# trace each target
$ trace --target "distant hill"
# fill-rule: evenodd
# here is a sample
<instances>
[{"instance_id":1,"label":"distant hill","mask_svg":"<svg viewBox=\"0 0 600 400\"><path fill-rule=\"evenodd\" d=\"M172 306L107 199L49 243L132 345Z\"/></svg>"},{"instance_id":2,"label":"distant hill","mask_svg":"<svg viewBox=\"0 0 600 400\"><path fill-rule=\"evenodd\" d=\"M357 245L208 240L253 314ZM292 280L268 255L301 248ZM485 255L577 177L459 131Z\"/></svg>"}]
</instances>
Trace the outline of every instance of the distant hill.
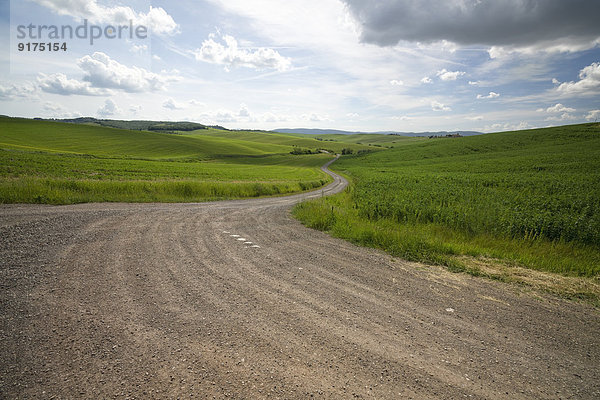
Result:
<instances>
[{"instance_id":1,"label":"distant hill","mask_svg":"<svg viewBox=\"0 0 600 400\"><path fill-rule=\"evenodd\" d=\"M377 134L392 135L414 137L444 136L458 134L462 136L471 136L484 134L483 132L473 131L448 131L426 132L407 132L385 131L371 132L349 131L330 129L319 129L297 128L288 129L286 128L272 130L275 132L283 133L304 134L324 135L325 134L342 134L346 135L361 134Z\"/></svg>"},{"instance_id":2,"label":"distant hill","mask_svg":"<svg viewBox=\"0 0 600 400\"><path fill-rule=\"evenodd\" d=\"M163 121L153 121L137 120L127 121L121 120L99 119L91 117L79 117L81 118L67 119L53 119L50 121L69 123L92 125L109 127L122 129L154 131L166 133L170 133L176 131L191 131L203 129L207 129L208 127L202 124L186 121L181 122ZM225 129L221 127L214 127L220 129Z\"/></svg>"}]
</instances>

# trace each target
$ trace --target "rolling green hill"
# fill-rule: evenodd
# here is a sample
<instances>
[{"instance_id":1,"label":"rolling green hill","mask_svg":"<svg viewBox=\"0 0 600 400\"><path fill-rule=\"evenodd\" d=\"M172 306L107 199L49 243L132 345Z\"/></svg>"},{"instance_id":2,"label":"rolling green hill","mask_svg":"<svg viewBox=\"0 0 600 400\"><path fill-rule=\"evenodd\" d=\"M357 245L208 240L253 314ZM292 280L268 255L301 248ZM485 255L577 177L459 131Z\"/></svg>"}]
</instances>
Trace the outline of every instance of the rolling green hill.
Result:
<instances>
[{"instance_id":1,"label":"rolling green hill","mask_svg":"<svg viewBox=\"0 0 600 400\"><path fill-rule=\"evenodd\" d=\"M88 125L9 118L0 118L0 147L39 151L84 154L109 157L165 159L179 159L190 158L204 160L214 159L226 156L251 156L286 153L290 151L291 147L275 143L261 145L251 142L199 135L192 137L154 132L128 130Z\"/></svg>"},{"instance_id":2,"label":"rolling green hill","mask_svg":"<svg viewBox=\"0 0 600 400\"><path fill-rule=\"evenodd\" d=\"M374 150L368 146L349 141L327 141L320 140L309 135L292 135L272 132L250 131L227 131L212 129L192 131L190 132L179 132L180 134L200 139L208 138L223 139L236 142L241 141L245 143L252 143L259 144L262 148L266 145L280 145L296 147L313 150L323 149L335 153L341 153L344 148L349 148L356 152L363 150Z\"/></svg>"},{"instance_id":3,"label":"rolling green hill","mask_svg":"<svg viewBox=\"0 0 600 400\"><path fill-rule=\"evenodd\" d=\"M247 156L263 156L273 154L285 154L298 147L314 151L326 148L334 152L340 152L345 148L350 148L355 151L369 149L368 146L352 145L336 142L323 142L310 137L302 138L268 132L219 130L212 128L190 131L179 131L175 134L112 128L94 125L0 117L0 147L37 151L83 154L115 158L181 159L190 158L201 160L209 160Z\"/></svg>"},{"instance_id":4,"label":"rolling green hill","mask_svg":"<svg viewBox=\"0 0 600 400\"><path fill-rule=\"evenodd\" d=\"M387 147L390 148L415 142L425 140L425 139L418 137L409 137L396 135L378 134L354 134L350 135L342 134L324 134L315 136L316 140L327 141L325 142L334 141L349 144L357 144L371 146Z\"/></svg>"},{"instance_id":5,"label":"rolling green hill","mask_svg":"<svg viewBox=\"0 0 600 400\"><path fill-rule=\"evenodd\" d=\"M485 270L478 267L482 260L492 259L501 263L574 276L600 277L600 124L584 124L578 125L457 138L428 139L410 142L386 151L343 158L333 168L348 174L354 182L352 188L343 194L298 206L295 213L307 225L330 231L334 234L366 245L383 248L396 255L413 260L438 263L457 269L467 269L474 273L484 274Z\"/></svg>"},{"instance_id":6,"label":"rolling green hill","mask_svg":"<svg viewBox=\"0 0 600 400\"><path fill-rule=\"evenodd\" d=\"M329 177L318 168L332 156L324 154L304 155L290 155L294 147L283 140L252 141L215 135L179 135L119 129L89 125L0 117L0 203L35 202L59 204L94 201L198 201L290 193L318 187L329 181Z\"/></svg>"}]
</instances>

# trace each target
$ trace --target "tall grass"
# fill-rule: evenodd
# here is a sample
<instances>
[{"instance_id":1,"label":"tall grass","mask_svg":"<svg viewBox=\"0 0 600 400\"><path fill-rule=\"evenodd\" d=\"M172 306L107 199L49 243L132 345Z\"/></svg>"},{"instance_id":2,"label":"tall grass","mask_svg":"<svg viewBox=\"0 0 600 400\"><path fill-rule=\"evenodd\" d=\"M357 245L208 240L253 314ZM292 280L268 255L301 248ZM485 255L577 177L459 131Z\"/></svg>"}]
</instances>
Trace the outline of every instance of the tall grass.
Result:
<instances>
[{"instance_id":1,"label":"tall grass","mask_svg":"<svg viewBox=\"0 0 600 400\"><path fill-rule=\"evenodd\" d=\"M19 179L0 180L0 203L32 203L55 204L70 204L86 202L199 202L203 201L246 198L279 195L317 188L324 184L325 180L271 183L259 182L213 182L191 181L113 181L89 180L47 179L31 177Z\"/></svg>"}]
</instances>

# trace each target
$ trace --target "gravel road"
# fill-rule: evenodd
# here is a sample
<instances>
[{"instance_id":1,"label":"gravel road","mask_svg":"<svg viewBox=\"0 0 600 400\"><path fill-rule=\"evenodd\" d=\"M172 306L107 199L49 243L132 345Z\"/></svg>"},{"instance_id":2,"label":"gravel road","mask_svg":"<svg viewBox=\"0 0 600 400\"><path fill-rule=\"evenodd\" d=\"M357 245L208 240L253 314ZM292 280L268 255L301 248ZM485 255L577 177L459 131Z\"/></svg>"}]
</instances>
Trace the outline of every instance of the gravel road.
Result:
<instances>
[{"instance_id":1,"label":"gravel road","mask_svg":"<svg viewBox=\"0 0 600 400\"><path fill-rule=\"evenodd\" d=\"M341 190L347 183L336 175L334 184L317 192L286 197L194 204L89 204L66 206L8 205L0 207L0 398L169 398L304 399L308 398L583 399L600 398L600 313L590 306L562 301L513 286L395 259L379 251L361 248L302 226L290 217L290 206L303 199Z\"/></svg>"}]
</instances>

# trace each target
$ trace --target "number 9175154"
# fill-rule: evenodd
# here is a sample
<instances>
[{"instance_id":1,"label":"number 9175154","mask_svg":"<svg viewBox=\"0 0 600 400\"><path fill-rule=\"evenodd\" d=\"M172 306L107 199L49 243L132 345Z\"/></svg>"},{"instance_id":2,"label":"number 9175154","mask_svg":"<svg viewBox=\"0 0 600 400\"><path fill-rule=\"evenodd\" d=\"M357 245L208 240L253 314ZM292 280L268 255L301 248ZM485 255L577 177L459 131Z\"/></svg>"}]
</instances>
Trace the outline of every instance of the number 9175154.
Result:
<instances>
[{"instance_id":1,"label":"number 9175154","mask_svg":"<svg viewBox=\"0 0 600 400\"><path fill-rule=\"evenodd\" d=\"M65 42L59 43L61 42L28 42L24 43L20 41L17 46L19 52L25 51L30 52L44 52L49 51L47 52L55 51L53 52L63 51L67 51L67 43Z\"/></svg>"}]
</instances>

